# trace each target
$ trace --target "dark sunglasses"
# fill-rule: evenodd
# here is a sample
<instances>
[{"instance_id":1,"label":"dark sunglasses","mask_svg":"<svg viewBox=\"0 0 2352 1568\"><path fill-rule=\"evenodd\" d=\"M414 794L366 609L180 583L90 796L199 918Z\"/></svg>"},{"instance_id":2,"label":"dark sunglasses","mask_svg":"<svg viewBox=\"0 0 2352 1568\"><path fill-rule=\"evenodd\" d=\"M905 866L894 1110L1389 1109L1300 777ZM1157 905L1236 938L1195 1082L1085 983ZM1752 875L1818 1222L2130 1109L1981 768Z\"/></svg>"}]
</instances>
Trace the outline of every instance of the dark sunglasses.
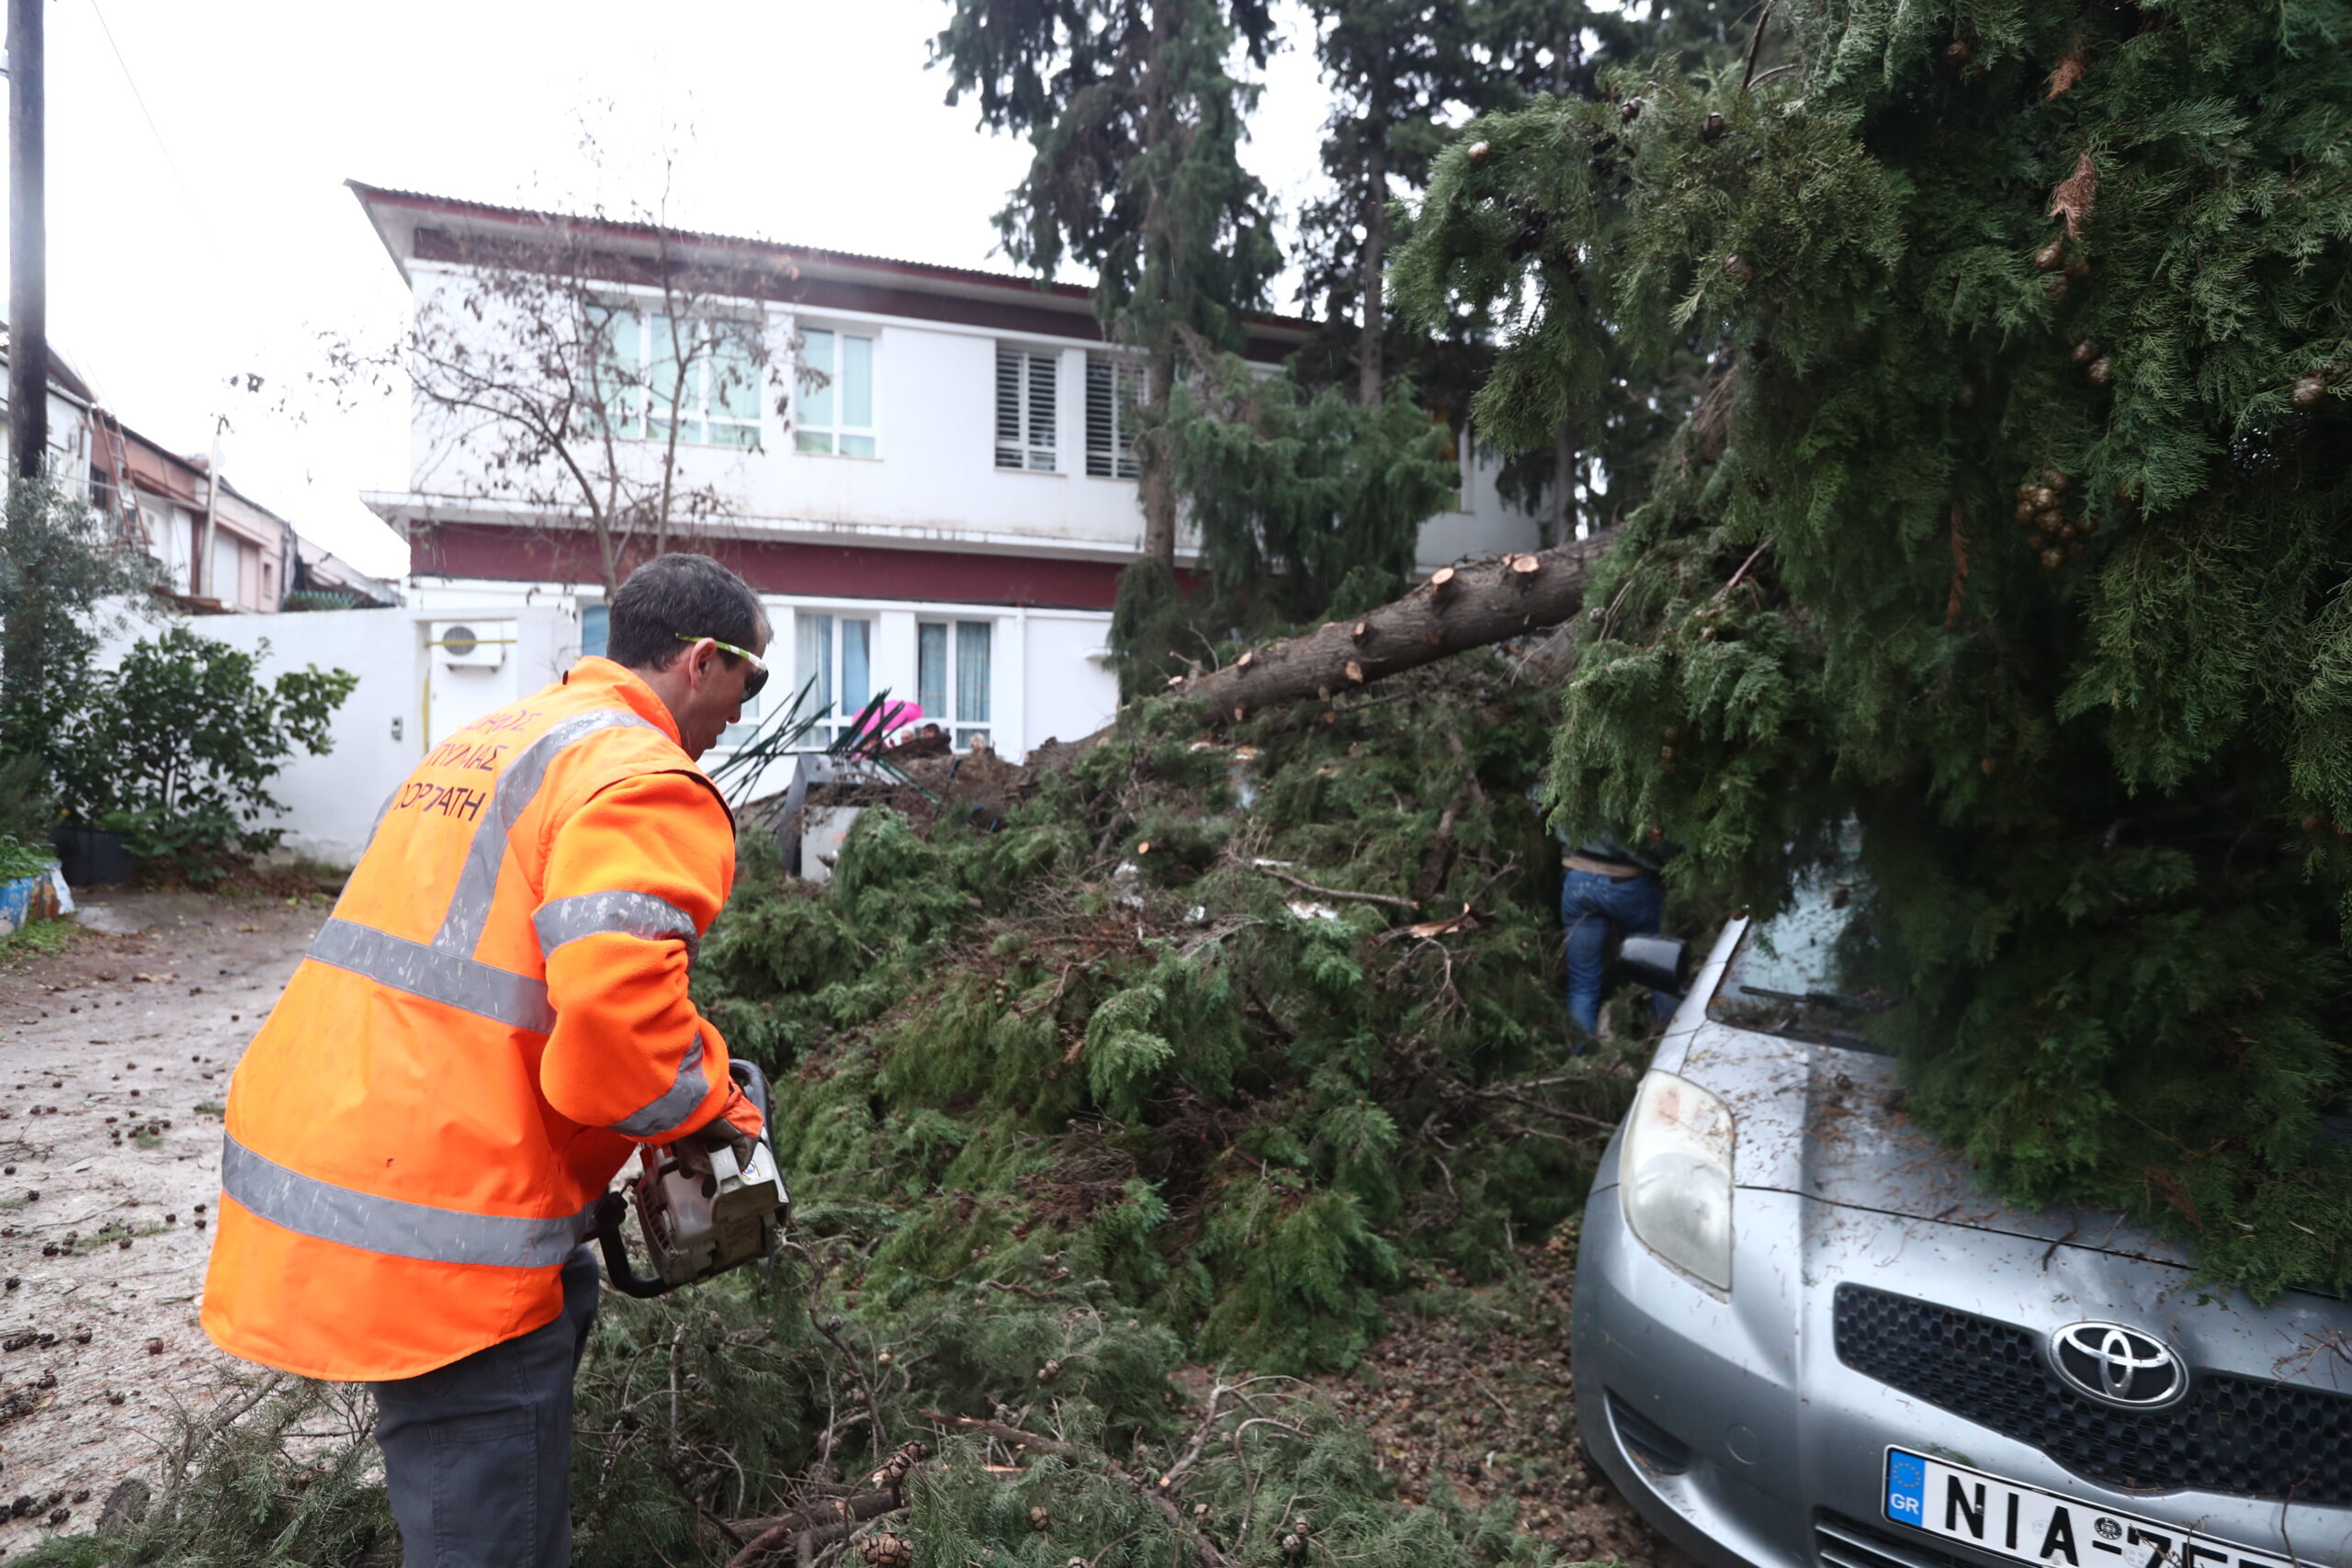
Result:
<instances>
[{"instance_id":1,"label":"dark sunglasses","mask_svg":"<svg viewBox=\"0 0 2352 1568\"><path fill-rule=\"evenodd\" d=\"M708 639L719 649L749 663L753 671L742 687L742 699L747 702L758 695L767 682L770 671L760 657L740 647L714 637ZM680 641L691 644L704 639L683 634L675 634Z\"/></svg>"}]
</instances>

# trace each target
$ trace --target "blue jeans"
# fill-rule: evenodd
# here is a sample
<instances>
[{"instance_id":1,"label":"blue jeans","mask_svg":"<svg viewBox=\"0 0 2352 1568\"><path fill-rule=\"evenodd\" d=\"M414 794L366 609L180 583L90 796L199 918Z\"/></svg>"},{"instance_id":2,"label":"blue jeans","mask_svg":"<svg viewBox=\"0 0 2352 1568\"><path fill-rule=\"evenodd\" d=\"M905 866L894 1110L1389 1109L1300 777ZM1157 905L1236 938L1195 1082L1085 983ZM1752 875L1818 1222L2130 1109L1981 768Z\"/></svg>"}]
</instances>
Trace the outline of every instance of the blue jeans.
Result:
<instances>
[{"instance_id":1,"label":"blue jeans","mask_svg":"<svg viewBox=\"0 0 2352 1568\"><path fill-rule=\"evenodd\" d=\"M1621 880L1571 868L1565 873L1562 895L1562 920L1566 931L1566 1010L1571 1020L1588 1035L1596 1032L1604 975L1607 942L1612 927L1619 935L1652 934L1660 931L1664 889L1660 879L1649 874ZM1653 1010L1661 1021L1670 1017L1677 999L1653 993Z\"/></svg>"},{"instance_id":2,"label":"blue jeans","mask_svg":"<svg viewBox=\"0 0 2352 1568\"><path fill-rule=\"evenodd\" d=\"M563 1266L564 1310L544 1326L414 1378L370 1383L378 1406L377 1439L384 1456L390 1506L401 1538L403 1568L566 1568L571 1557L568 1472L572 1431L573 1376L596 1314L598 1279L594 1251L583 1245Z\"/></svg>"}]
</instances>

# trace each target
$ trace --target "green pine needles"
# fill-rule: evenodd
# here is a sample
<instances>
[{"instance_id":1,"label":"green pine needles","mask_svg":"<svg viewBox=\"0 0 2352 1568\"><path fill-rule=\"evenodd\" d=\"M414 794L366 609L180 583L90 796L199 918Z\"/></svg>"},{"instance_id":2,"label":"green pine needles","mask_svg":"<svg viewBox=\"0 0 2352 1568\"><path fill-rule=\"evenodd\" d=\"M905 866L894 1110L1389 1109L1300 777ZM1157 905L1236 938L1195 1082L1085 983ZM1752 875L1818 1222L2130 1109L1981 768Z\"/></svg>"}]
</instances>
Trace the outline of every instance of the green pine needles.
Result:
<instances>
[{"instance_id":1,"label":"green pine needles","mask_svg":"<svg viewBox=\"0 0 2352 1568\"><path fill-rule=\"evenodd\" d=\"M1905 999L1888 1021L1918 1090L1911 1104L2014 1200L2117 1204L2196 1241L2210 1275L2265 1297L2296 1283L2352 1290L2352 1151L2341 1135L2352 1024L2343 951L2352 926L2352 6L2308 0L2259 9L2204 0L2030 8L1868 2L1767 7L1776 38L1752 84L1618 73L1612 102L1550 102L1476 125L1441 164L1396 284L1424 320L1476 310L1506 341L1476 413L1502 440L1529 444L1597 402L1602 367L1703 354L1713 372L1620 545L1597 573L1549 773L1560 819L1655 826L1687 845L1682 885L1768 907L1853 823L1874 883L1874 961Z\"/></svg>"},{"instance_id":2,"label":"green pine needles","mask_svg":"<svg viewBox=\"0 0 2352 1568\"><path fill-rule=\"evenodd\" d=\"M888 1300L1028 1275L1047 1252L1175 1332L1193 1354L1282 1372L1347 1367L1381 1325L1381 1297L1402 1283L1412 1258L1441 1258L1483 1279L1506 1268L1510 1245L1579 1211L1598 1142L1576 1128L1608 1122L1623 1100L1623 1081L1566 1054L1556 970L1554 851L1528 798L1548 728L1544 702L1493 655L1403 677L1325 724L1312 709L1254 719L1215 746L1193 743L1195 717L1173 702L1145 705L1066 773L1047 771L996 832L980 836L948 814L923 834L894 810L868 810L849 836L829 890L781 880L757 841L726 916L706 944L696 984L732 1047L769 1063L778 1081L778 1140L792 1187L879 1223L866 1280ZM1547 1079L1514 1108L1493 1092L1528 1076ZM1415 933L1468 905L1476 919Z\"/></svg>"},{"instance_id":3,"label":"green pine needles","mask_svg":"<svg viewBox=\"0 0 2352 1568\"><path fill-rule=\"evenodd\" d=\"M1382 400L1369 406L1351 400L1333 386L1311 391L1287 373L1263 377L1234 355L1213 355L1193 339L1193 374L1175 387L1162 430L1171 454L1174 482L1202 538L1202 564L1214 594L1210 613L1194 618L1258 631L1280 627L1328 615L1351 572L1375 575L1395 596L1410 572L1421 524L1458 500L1462 465L1446 448L1445 432L1416 400L1409 381L1393 380Z\"/></svg>"}]
</instances>

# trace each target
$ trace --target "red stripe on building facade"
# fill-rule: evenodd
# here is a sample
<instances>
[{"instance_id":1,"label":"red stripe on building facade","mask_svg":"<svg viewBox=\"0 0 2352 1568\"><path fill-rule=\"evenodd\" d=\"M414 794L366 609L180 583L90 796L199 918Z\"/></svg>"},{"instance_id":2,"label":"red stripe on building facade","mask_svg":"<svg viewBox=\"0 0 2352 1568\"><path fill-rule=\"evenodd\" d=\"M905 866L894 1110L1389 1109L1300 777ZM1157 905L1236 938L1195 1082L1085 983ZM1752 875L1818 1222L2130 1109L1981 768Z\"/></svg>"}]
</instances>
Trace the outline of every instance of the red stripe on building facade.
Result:
<instances>
[{"instance_id":1,"label":"red stripe on building facade","mask_svg":"<svg viewBox=\"0 0 2352 1568\"><path fill-rule=\"evenodd\" d=\"M972 604L1001 604L1106 611L1113 607L1119 564L1031 557L733 538L702 538L684 547L715 557L763 592L828 598L910 600ZM602 578L593 540L585 534L546 534L506 525L446 523L411 525L411 570L414 575L596 584ZM1192 573L1179 571L1189 590Z\"/></svg>"}]
</instances>

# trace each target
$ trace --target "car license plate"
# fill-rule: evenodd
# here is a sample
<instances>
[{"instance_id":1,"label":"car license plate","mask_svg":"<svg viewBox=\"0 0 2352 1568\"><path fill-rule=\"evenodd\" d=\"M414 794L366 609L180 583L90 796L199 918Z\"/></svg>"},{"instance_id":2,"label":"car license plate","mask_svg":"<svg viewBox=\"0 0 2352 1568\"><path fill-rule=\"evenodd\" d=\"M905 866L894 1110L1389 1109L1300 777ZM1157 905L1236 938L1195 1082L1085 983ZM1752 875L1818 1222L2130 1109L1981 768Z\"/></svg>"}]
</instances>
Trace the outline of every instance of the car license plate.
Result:
<instances>
[{"instance_id":1,"label":"car license plate","mask_svg":"<svg viewBox=\"0 0 2352 1568\"><path fill-rule=\"evenodd\" d=\"M2042 1489L1891 1447L1887 1451L1884 1515L1888 1520L2017 1562L2053 1568L2102 1568L2110 1562L2120 1568L2293 1568L2286 1558L2222 1541L2194 1530L2097 1506Z\"/></svg>"}]
</instances>

